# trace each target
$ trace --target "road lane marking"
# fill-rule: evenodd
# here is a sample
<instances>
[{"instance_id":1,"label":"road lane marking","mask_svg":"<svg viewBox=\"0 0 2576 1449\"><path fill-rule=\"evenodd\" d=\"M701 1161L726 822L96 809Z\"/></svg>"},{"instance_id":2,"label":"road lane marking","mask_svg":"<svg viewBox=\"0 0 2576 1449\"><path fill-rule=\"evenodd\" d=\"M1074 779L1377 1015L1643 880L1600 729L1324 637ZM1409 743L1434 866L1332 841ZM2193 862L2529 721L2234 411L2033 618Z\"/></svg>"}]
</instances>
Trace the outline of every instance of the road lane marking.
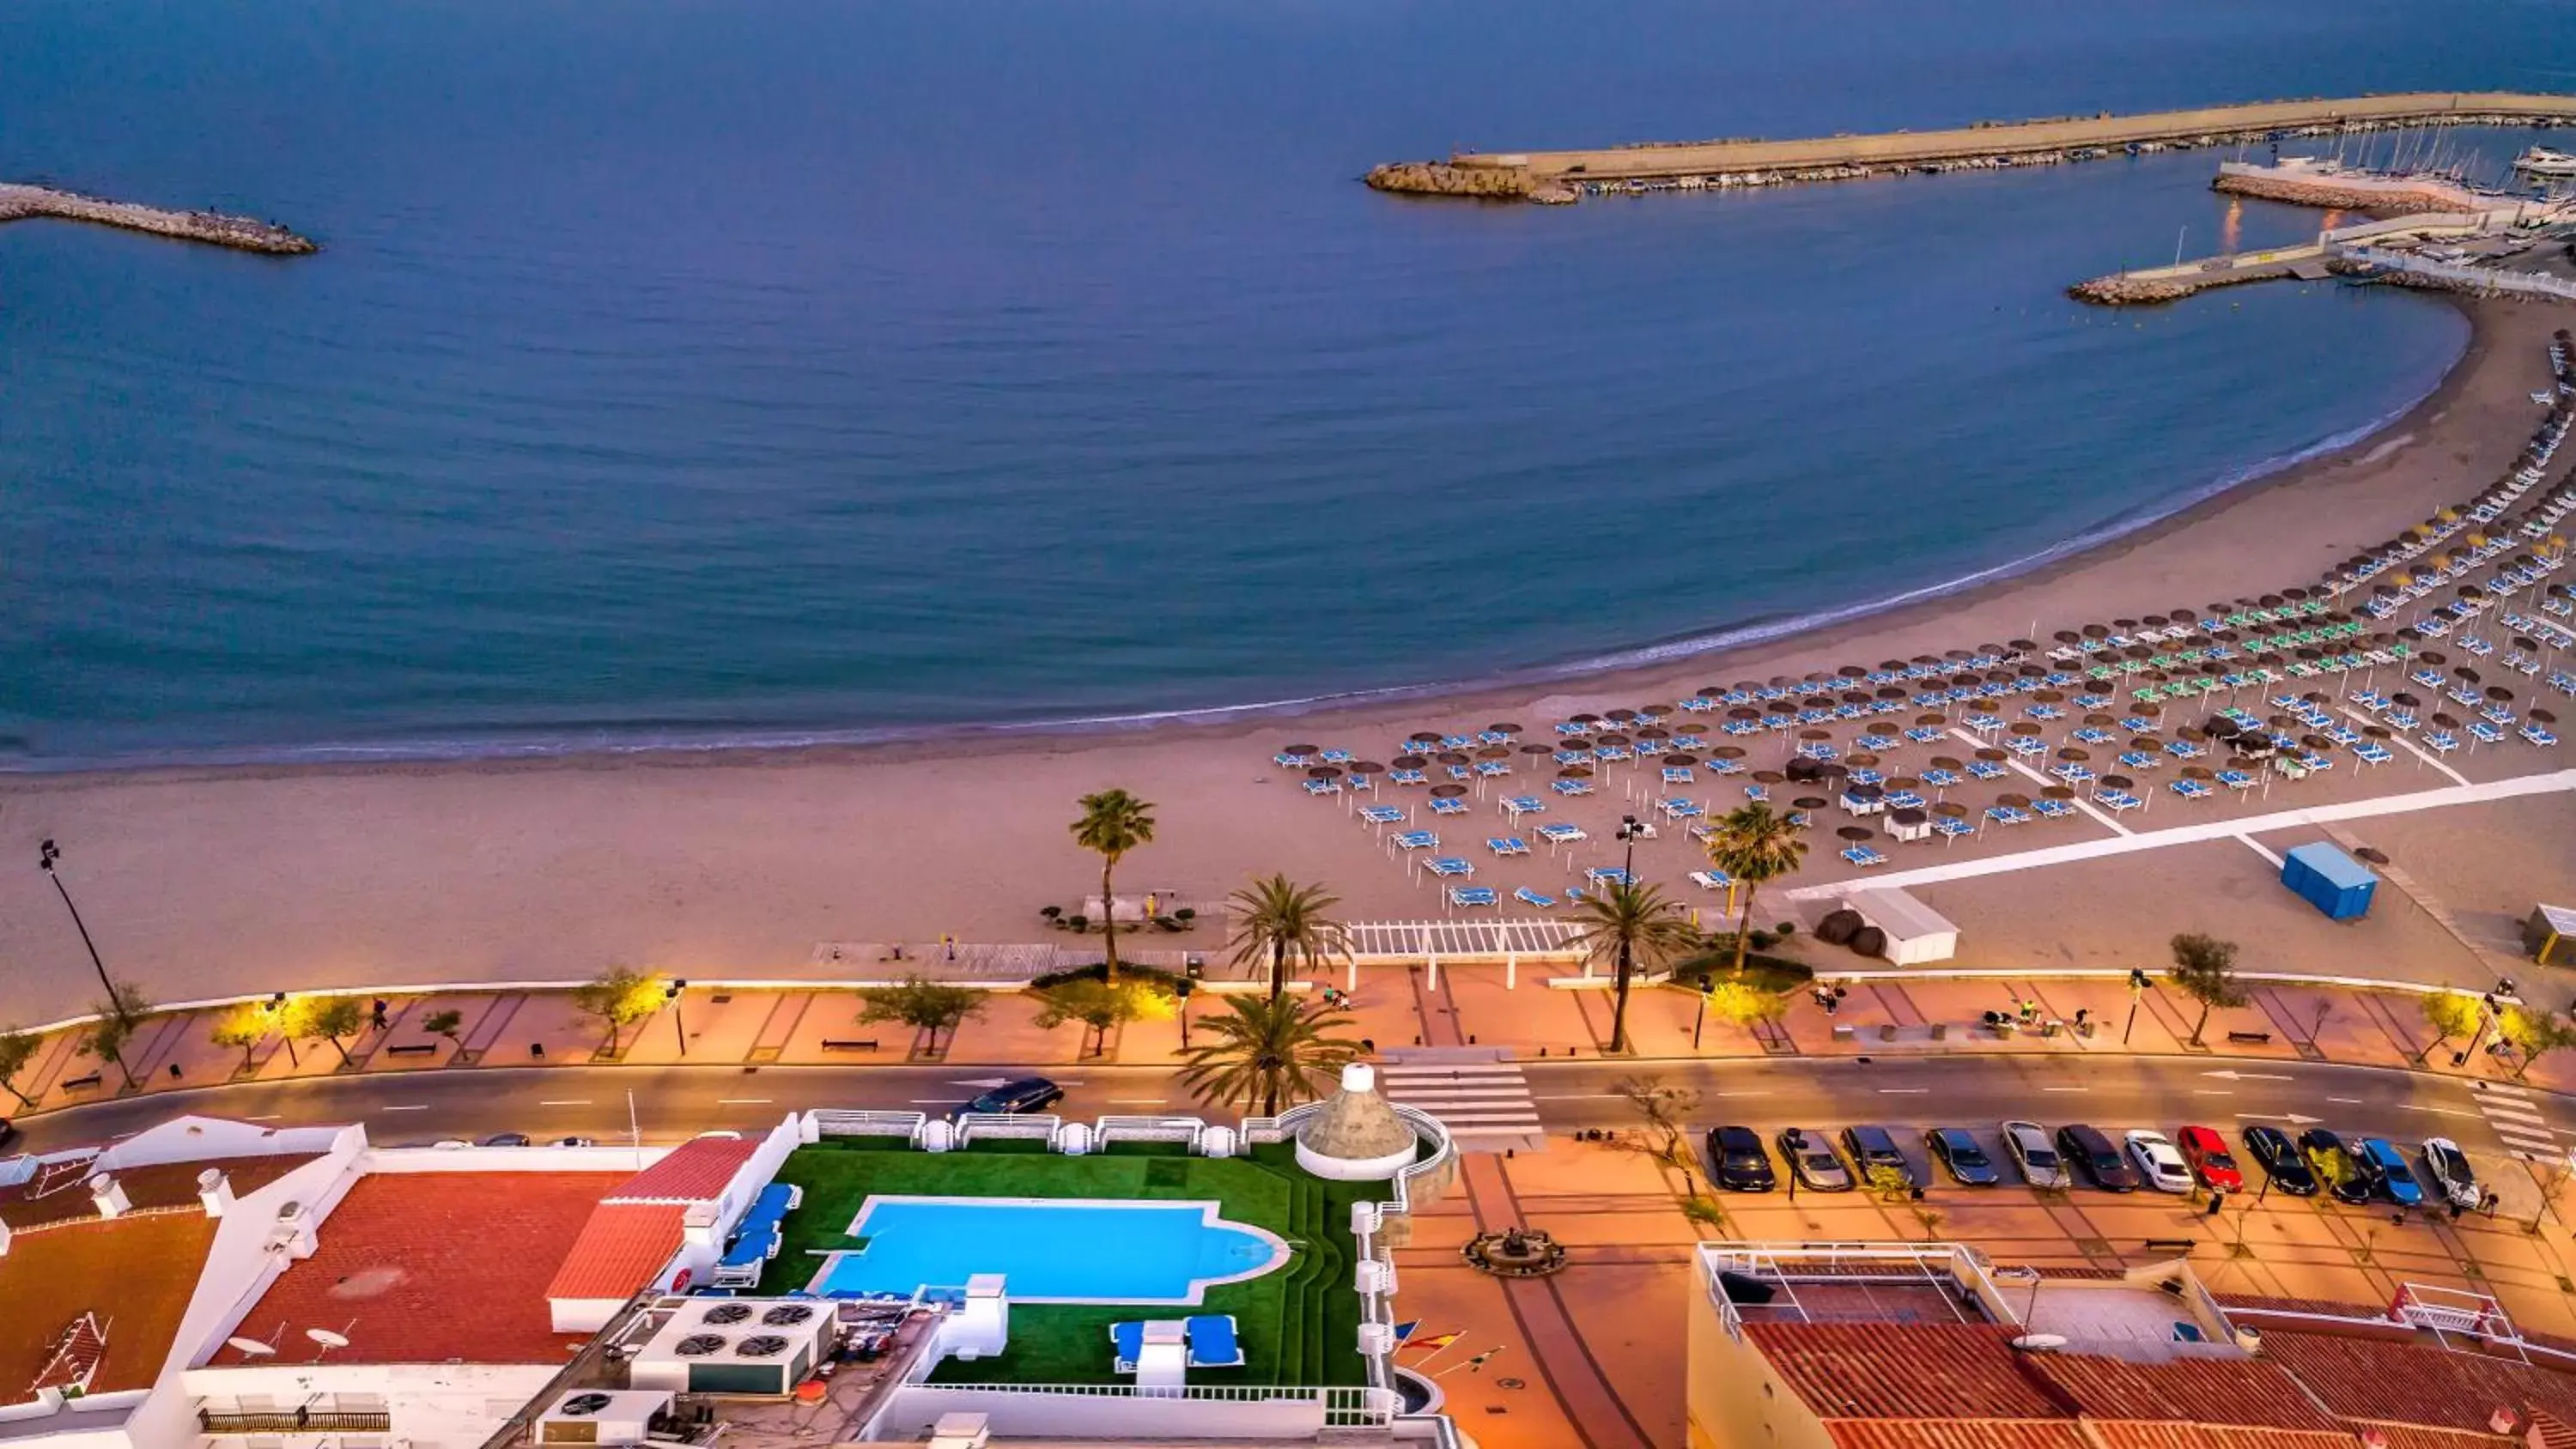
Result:
<instances>
[{"instance_id":1,"label":"road lane marking","mask_svg":"<svg viewBox=\"0 0 2576 1449\"><path fill-rule=\"evenodd\" d=\"M540 1101L539 1105L548 1106L587 1106L592 1104L591 1099L545 1099Z\"/></svg>"},{"instance_id":2,"label":"road lane marking","mask_svg":"<svg viewBox=\"0 0 2576 1449\"><path fill-rule=\"evenodd\" d=\"M1537 1101L1561 1101L1604 1100L1620 1098L1620 1093L1604 1093L1536 1095L1530 1100Z\"/></svg>"},{"instance_id":3,"label":"road lane marking","mask_svg":"<svg viewBox=\"0 0 2576 1449\"><path fill-rule=\"evenodd\" d=\"M390 1105L381 1107L377 1110L384 1112L397 1112L420 1111L428 1110L427 1104L417 1104L415 1105Z\"/></svg>"},{"instance_id":4,"label":"road lane marking","mask_svg":"<svg viewBox=\"0 0 2576 1449\"><path fill-rule=\"evenodd\" d=\"M718 1105L766 1105L771 1103L773 1099L760 1098L762 1099L718 1099Z\"/></svg>"},{"instance_id":5,"label":"road lane marking","mask_svg":"<svg viewBox=\"0 0 2576 1449\"><path fill-rule=\"evenodd\" d=\"M1886 1088L1878 1089L1881 1094L1927 1094L1931 1089L1927 1087L1912 1087L1910 1088Z\"/></svg>"},{"instance_id":6,"label":"road lane marking","mask_svg":"<svg viewBox=\"0 0 2576 1449\"><path fill-rule=\"evenodd\" d=\"M1114 1098L1108 1099L1111 1105L1148 1105L1159 1106L1167 1104L1168 1098Z\"/></svg>"},{"instance_id":7,"label":"road lane marking","mask_svg":"<svg viewBox=\"0 0 2576 1449\"><path fill-rule=\"evenodd\" d=\"M2329 1096L2325 1100L2331 1103L2350 1105L2360 1105L2360 1099Z\"/></svg>"},{"instance_id":8,"label":"road lane marking","mask_svg":"<svg viewBox=\"0 0 2576 1449\"><path fill-rule=\"evenodd\" d=\"M2499 1083L2488 1083L2481 1090L2489 1094L2523 1098L2532 1097L2532 1090Z\"/></svg>"},{"instance_id":9,"label":"road lane marking","mask_svg":"<svg viewBox=\"0 0 2576 1449\"><path fill-rule=\"evenodd\" d=\"M268 1114L264 1115L247 1117L243 1120L254 1122L261 1122L281 1120L283 1114Z\"/></svg>"},{"instance_id":10,"label":"road lane marking","mask_svg":"<svg viewBox=\"0 0 2576 1449\"><path fill-rule=\"evenodd\" d=\"M2476 1112L2459 1109L2436 1107L2417 1103L2408 1102L2396 1104L2404 1109L2424 1111L2442 1115L2473 1118L2483 1115Z\"/></svg>"},{"instance_id":11,"label":"road lane marking","mask_svg":"<svg viewBox=\"0 0 2576 1449\"><path fill-rule=\"evenodd\" d=\"M2051 1093L2087 1093L2091 1089L2081 1086L2046 1086L2041 1090Z\"/></svg>"},{"instance_id":12,"label":"road lane marking","mask_svg":"<svg viewBox=\"0 0 2576 1449\"><path fill-rule=\"evenodd\" d=\"M2224 1089L2195 1089L2193 1095L2198 1096L2232 1096L2236 1094L2231 1090Z\"/></svg>"},{"instance_id":13,"label":"road lane marking","mask_svg":"<svg viewBox=\"0 0 2576 1449\"><path fill-rule=\"evenodd\" d=\"M1717 1092L1712 1095L1722 1098L1741 1098L1766 1097L1773 1094L1767 1090L1737 1092Z\"/></svg>"}]
</instances>

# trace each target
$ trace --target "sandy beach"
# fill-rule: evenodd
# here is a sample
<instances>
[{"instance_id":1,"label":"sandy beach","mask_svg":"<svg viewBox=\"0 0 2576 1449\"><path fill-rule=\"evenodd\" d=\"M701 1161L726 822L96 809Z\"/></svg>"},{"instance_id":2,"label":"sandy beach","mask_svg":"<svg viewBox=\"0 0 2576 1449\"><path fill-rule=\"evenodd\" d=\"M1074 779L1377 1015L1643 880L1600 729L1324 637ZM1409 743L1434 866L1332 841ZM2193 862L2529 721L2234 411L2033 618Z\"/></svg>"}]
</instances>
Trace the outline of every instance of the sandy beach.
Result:
<instances>
[{"instance_id":1,"label":"sandy beach","mask_svg":"<svg viewBox=\"0 0 2576 1449\"><path fill-rule=\"evenodd\" d=\"M1159 837L1121 867L1120 887L1214 906L1250 875L1277 870L1330 886L1349 919L1423 918L1438 901L1335 803L1304 799L1270 758L1289 739L1345 746L1376 760L1407 730L1518 721L1537 731L1575 711L1671 700L1706 685L1903 657L2314 582L2327 567L2491 483L2531 435L2548 336L2567 310L2467 302L2476 326L2468 354L2434 395L2381 433L2078 558L1980 590L1750 650L1562 685L1240 724L1059 737L987 737L863 749L573 759L537 764L153 772L0 778L0 918L0 1025L81 1011L99 993L78 936L35 863L40 838L60 841L63 874L110 969L163 1001L330 985L583 977L613 962L699 977L849 976L816 956L822 942L1046 940L1040 906L1077 904L1098 873L1065 829L1082 792L1122 785L1158 805ZM2320 792L2243 808L2448 783L2408 760L2389 775L2321 782ZM2451 762L2471 779L2568 765L2567 751L2519 747ZM1698 862L1675 830L1639 864L1669 880ZM1500 819L1486 806L1454 830L1478 858ZM1583 819L1604 859L1614 798ZM1213 924L1157 946L1219 950ZM2078 902L2032 900L2034 930ZM1542 852L1531 879L1567 878ZM1487 872L1506 893L1521 877Z\"/></svg>"}]
</instances>

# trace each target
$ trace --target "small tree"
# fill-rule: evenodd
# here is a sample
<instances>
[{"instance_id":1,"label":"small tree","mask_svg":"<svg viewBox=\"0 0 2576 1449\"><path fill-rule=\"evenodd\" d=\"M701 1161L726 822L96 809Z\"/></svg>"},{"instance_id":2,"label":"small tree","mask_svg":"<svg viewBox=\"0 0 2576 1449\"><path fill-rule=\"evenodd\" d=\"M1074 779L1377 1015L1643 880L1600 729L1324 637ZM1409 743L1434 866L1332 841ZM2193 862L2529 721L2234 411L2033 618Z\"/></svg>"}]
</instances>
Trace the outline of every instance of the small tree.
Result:
<instances>
[{"instance_id":1,"label":"small tree","mask_svg":"<svg viewBox=\"0 0 2576 1449\"><path fill-rule=\"evenodd\" d=\"M2425 1024L2437 1034L2417 1056L2419 1065L2428 1061L2431 1054L2452 1039L2469 1035L2478 1029L2482 1015L2482 1006L2476 998L2462 992L2445 990L2428 994L2420 999L2420 1008Z\"/></svg>"},{"instance_id":2,"label":"small tree","mask_svg":"<svg viewBox=\"0 0 2576 1449\"><path fill-rule=\"evenodd\" d=\"M1778 1021L1784 1017L1788 1008L1786 1000L1778 993L1761 989L1746 981L1730 980L1713 983L1705 994L1705 1003L1710 1014L1749 1031Z\"/></svg>"},{"instance_id":3,"label":"small tree","mask_svg":"<svg viewBox=\"0 0 2576 1449\"><path fill-rule=\"evenodd\" d=\"M220 1047L237 1048L243 1052L242 1070L247 1072L254 1066L252 1050L271 1033L273 1019L263 1003L243 1003L232 1008L216 1020L209 1032L209 1040Z\"/></svg>"},{"instance_id":4,"label":"small tree","mask_svg":"<svg viewBox=\"0 0 2576 1449\"><path fill-rule=\"evenodd\" d=\"M1614 972L1613 1030L1606 1051L1616 1056L1630 1050L1625 1017L1633 974L1639 970L1651 973L1670 964L1697 944L1698 936L1679 902L1667 899L1658 885L1621 881L1584 901L1576 918L1579 928L1565 944L1582 952L1590 962L1611 967Z\"/></svg>"},{"instance_id":5,"label":"small tree","mask_svg":"<svg viewBox=\"0 0 2576 1449\"><path fill-rule=\"evenodd\" d=\"M1655 1145L1651 1154L1675 1166L1688 1167L1690 1162L1686 1134L1688 1124L1699 1108L1702 1094L1695 1088L1673 1086L1654 1076L1626 1076L1613 1084L1613 1093L1632 1107L1654 1135Z\"/></svg>"},{"instance_id":6,"label":"small tree","mask_svg":"<svg viewBox=\"0 0 2576 1449\"><path fill-rule=\"evenodd\" d=\"M612 966L574 990L571 997L578 1010L601 1019L608 1025L608 1050L613 1054L621 1048L621 1034L626 1027L648 1019L665 1004L669 996L659 973L638 972L626 966Z\"/></svg>"},{"instance_id":7,"label":"small tree","mask_svg":"<svg viewBox=\"0 0 2576 1449\"><path fill-rule=\"evenodd\" d=\"M37 1104L18 1090L14 1083L16 1075L33 1059L41 1044L41 1038L32 1033L13 1028L0 1033L0 1088L4 1088L24 1106L32 1110Z\"/></svg>"},{"instance_id":8,"label":"small tree","mask_svg":"<svg viewBox=\"0 0 2576 1449\"><path fill-rule=\"evenodd\" d=\"M463 1020L463 1012L453 1009L446 1009L426 1015L421 1022L423 1029L435 1035L446 1038L461 1048L462 1042L459 1034Z\"/></svg>"},{"instance_id":9,"label":"small tree","mask_svg":"<svg viewBox=\"0 0 2576 1449\"><path fill-rule=\"evenodd\" d=\"M1202 1044L1185 1051L1181 1081L1208 1101L1259 1109L1261 1115L1275 1117L1283 1107L1323 1096L1334 1074L1364 1051L1365 1042L1330 1035L1353 1024L1349 1018L1331 1012L1318 1003L1230 994L1222 998L1226 1010L1212 1015L1202 1024Z\"/></svg>"},{"instance_id":10,"label":"small tree","mask_svg":"<svg viewBox=\"0 0 2576 1449\"><path fill-rule=\"evenodd\" d=\"M1716 821L1707 842L1709 858L1716 868L1727 873L1741 892L1741 907L1732 945L1732 974L1740 979L1746 970L1751 915L1761 885L1798 870L1807 850L1806 832L1759 802L1749 802Z\"/></svg>"},{"instance_id":11,"label":"small tree","mask_svg":"<svg viewBox=\"0 0 2576 1449\"><path fill-rule=\"evenodd\" d=\"M2514 1074L2517 1080L2523 1078L2537 1061L2554 1050L2576 1043L2576 1027L2557 1011L2537 1005L2526 1004L2509 1007L2503 1015L2502 1033L2514 1046L2520 1058Z\"/></svg>"},{"instance_id":12,"label":"small tree","mask_svg":"<svg viewBox=\"0 0 2576 1449\"><path fill-rule=\"evenodd\" d=\"M1912 1201L1913 1185L1904 1171L1889 1165L1881 1164L1868 1167L1864 1187L1884 1204L1906 1203Z\"/></svg>"},{"instance_id":13,"label":"small tree","mask_svg":"<svg viewBox=\"0 0 2576 1449\"><path fill-rule=\"evenodd\" d=\"M863 1008L857 1020L863 1025L894 1021L928 1034L927 1051L937 1053L941 1031L951 1031L965 1020L981 1014L986 1006L986 992L971 987L930 981L916 975L895 986L864 989L859 993Z\"/></svg>"},{"instance_id":14,"label":"small tree","mask_svg":"<svg viewBox=\"0 0 2576 1449\"><path fill-rule=\"evenodd\" d=\"M2174 961L2168 977L2177 987L2200 1004L2201 1012L2189 1039L2191 1045L2200 1046L2208 1018L2216 1007L2237 1007L2246 1004L2250 995L2235 981L2236 944L2193 932L2175 935L2170 942Z\"/></svg>"},{"instance_id":15,"label":"small tree","mask_svg":"<svg viewBox=\"0 0 2576 1449\"><path fill-rule=\"evenodd\" d=\"M1051 987L1040 993L1043 1004L1035 1023L1042 1029L1051 1029L1076 1020L1086 1027L1088 1037L1080 1055L1106 1054L1106 1034L1128 1021L1170 1016L1172 1009L1169 999L1146 983L1131 981L1103 981L1081 978Z\"/></svg>"},{"instance_id":16,"label":"small tree","mask_svg":"<svg viewBox=\"0 0 2576 1449\"><path fill-rule=\"evenodd\" d=\"M342 1039L358 1034L366 1025L367 1015L365 1004L355 996L307 998L297 1021L306 1040L326 1040L332 1045L344 1066L352 1064Z\"/></svg>"},{"instance_id":17,"label":"small tree","mask_svg":"<svg viewBox=\"0 0 2576 1449\"><path fill-rule=\"evenodd\" d=\"M87 1045L94 1054L116 1065L128 1088L138 1084L122 1058L122 1051L129 1044L140 1021L151 1009L150 1000L140 988L129 982L113 982L108 997L93 1004L92 1010L97 1019L87 1036Z\"/></svg>"}]
</instances>

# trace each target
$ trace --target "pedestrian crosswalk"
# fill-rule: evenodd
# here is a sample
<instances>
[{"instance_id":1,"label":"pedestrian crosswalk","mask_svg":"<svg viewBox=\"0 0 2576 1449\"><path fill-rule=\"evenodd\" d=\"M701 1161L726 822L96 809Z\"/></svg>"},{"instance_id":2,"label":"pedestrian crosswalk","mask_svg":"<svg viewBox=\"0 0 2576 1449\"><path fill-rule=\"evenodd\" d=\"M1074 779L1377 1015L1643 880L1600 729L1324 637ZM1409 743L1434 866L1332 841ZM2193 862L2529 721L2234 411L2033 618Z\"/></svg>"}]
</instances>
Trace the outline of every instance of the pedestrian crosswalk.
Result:
<instances>
[{"instance_id":1,"label":"pedestrian crosswalk","mask_svg":"<svg viewBox=\"0 0 2576 1449\"><path fill-rule=\"evenodd\" d=\"M1505 1051L1488 1048L1412 1048L1387 1050L1378 1069L1379 1082L1389 1101L1420 1110L1442 1121L1458 1147L1468 1150L1540 1149L1545 1135L1524 1073Z\"/></svg>"},{"instance_id":2,"label":"pedestrian crosswalk","mask_svg":"<svg viewBox=\"0 0 2576 1449\"><path fill-rule=\"evenodd\" d=\"M2478 1090L2476 1104L2512 1156L2529 1162L2558 1162L2566 1157L2540 1111L2536 1094L2529 1089L2498 1083L2485 1083Z\"/></svg>"}]
</instances>

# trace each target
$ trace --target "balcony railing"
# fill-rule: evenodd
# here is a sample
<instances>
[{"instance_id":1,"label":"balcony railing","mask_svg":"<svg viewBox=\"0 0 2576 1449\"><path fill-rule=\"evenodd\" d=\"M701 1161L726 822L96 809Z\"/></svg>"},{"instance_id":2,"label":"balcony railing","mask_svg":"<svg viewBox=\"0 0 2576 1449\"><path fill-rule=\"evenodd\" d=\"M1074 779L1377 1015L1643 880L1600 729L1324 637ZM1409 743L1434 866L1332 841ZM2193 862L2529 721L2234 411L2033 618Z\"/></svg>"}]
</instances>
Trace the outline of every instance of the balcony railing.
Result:
<instances>
[{"instance_id":1,"label":"balcony railing","mask_svg":"<svg viewBox=\"0 0 2576 1449\"><path fill-rule=\"evenodd\" d=\"M385 1411L274 1411L222 1413L200 1409L198 1416L202 1432L209 1434L277 1435L296 1434L357 1434L390 1432L390 1413Z\"/></svg>"}]
</instances>

